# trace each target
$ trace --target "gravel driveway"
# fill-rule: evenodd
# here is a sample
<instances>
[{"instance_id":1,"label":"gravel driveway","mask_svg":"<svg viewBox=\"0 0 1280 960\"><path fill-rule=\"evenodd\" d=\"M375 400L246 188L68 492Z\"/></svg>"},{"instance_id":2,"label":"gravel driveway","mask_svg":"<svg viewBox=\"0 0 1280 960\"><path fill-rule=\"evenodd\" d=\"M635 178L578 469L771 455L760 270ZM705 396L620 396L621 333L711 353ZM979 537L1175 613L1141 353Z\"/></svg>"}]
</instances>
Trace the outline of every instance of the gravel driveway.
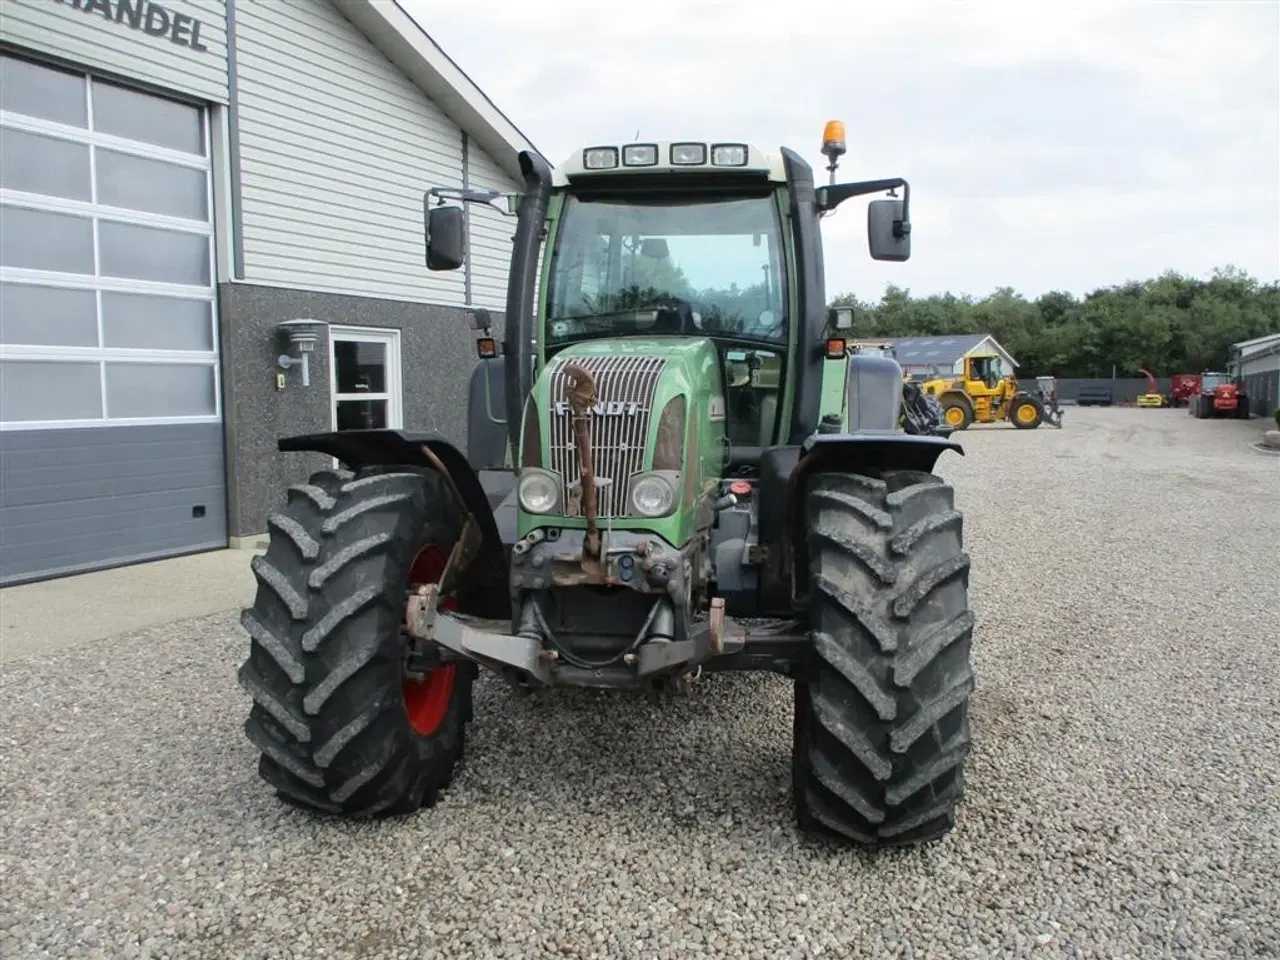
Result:
<instances>
[{"instance_id":1,"label":"gravel driveway","mask_svg":"<svg viewBox=\"0 0 1280 960\"><path fill-rule=\"evenodd\" d=\"M318 819L280 804L255 777L255 753L240 733L248 702L233 678L246 646L231 612L12 663L4 669L0 953L5 957L412 958L965 957L1255 957L1280 955L1280 462L1249 451L1255 424L1194 422L1183 410L1068 410L1065 430L980 427L963 436L968 458L945 457L941 470L958 485L972 557L978 675L968 796L954 834L931 847L869 856L797 837L788 797L790 687L773 677L713 677L667 710L615 695L573 693L551 703L519 698L494 681L481 680L467 765L439 807L405 821L358 825Z\"/></svg>"}]
</instances>

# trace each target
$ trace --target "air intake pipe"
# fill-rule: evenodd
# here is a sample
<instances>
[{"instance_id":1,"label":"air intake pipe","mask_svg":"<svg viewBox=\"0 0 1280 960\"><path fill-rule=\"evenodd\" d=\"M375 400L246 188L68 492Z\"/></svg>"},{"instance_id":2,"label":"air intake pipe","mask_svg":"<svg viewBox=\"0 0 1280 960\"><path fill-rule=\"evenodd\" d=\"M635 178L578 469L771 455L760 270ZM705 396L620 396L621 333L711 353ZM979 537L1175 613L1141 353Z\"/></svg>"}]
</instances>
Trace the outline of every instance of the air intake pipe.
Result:
<instances>
[{"instance_id":1,"label":"air intake pipe","mask_svg":"<svg viewBox=\"0 0 1280 960\"><path fill-rule=\"evenodd\" d=\"M519 164L524 182L524 191L517 213L517 224L510 263L504 336L506 419L513 462L519 462L520 431L524 404L532 388L533 364L534 297L537 278L538 254L545 224L552 184L552 170L541 156L531 151L520 151Z\"/></svg>"}]
</instances>

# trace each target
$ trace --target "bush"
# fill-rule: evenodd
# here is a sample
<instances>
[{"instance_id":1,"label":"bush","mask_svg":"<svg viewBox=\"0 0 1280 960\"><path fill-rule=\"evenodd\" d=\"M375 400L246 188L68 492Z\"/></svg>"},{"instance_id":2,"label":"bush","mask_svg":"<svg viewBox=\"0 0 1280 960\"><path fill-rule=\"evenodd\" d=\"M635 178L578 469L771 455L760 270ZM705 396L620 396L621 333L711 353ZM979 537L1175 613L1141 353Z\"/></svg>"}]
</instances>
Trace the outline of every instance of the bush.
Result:
<instances>
[{"instance_id":1,"label":"bush","mask_svg":"<svg viewBox=\"0 0 1280 960\"><path fill-rule=\"evenodd\" d=\"M1280 407L1277 407L1274 413L1274 417L1277 425L1277 429L1280 429Z\"/></svg>"}]
</instances>

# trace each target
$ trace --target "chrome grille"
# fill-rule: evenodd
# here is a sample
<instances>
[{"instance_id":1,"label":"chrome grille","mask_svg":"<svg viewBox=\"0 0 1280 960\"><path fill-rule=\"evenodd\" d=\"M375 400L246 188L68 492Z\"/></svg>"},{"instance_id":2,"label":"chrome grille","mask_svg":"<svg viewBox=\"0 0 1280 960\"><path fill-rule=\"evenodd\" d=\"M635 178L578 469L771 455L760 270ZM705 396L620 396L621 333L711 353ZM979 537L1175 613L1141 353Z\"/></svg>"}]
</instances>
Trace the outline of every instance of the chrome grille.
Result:
<instances>
[{"instance_id":1,"label":"chrome grille","mask_svg":"<svg viewBox=\"0 0 1280 960\"><path fill-rule=\"evenodd\" d=\"M654 411L652 405L658 380L666 365L665 358L648 356L614 356L565 359L557 364L551 379L550 442L550 468L562 475L564 483L562 492L567 516L581 516L580 463L574 439L572 414L565 399L568 380L564 370L567 363L576 363L590 373L597 387L597 399L589 433L596 478L610 482L596 485L599 518L619 518L626 514L627 485L631 476L642 469L648 430Z\"/></svg>"}]
</instances>

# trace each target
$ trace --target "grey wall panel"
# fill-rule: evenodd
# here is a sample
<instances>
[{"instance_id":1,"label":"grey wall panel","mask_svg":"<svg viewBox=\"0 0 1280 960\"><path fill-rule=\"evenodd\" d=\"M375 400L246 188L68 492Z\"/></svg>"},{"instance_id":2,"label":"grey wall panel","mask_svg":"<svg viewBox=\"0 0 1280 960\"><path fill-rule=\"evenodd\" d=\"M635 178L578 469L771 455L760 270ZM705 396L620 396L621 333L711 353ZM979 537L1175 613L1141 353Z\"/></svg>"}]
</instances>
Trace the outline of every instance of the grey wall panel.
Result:
<instances>
[{"instance_id":1,"label":"grey wall panel","mask_svg":"<svg viewBox=\"0 0 1280 960\"><path fill-rule=\"evenodd\" d=\"M266 531L266 515L281 504L287 486L304 478L310 470L329 465L327 458L309 454L282 454L275 448L279 437L331 429L328 337L323 335L311 357L311 387L303 388L297 371L290 371L286 388L277 392L275 359L283 349L272 331L281 320L310 317L332 324L400 329L401 335L404 429L440 432L465 451L467 390L475 359L475 333L469 328L466 311L456 308L229 283L220 288L224 405L226 423L231 537L253 536ZM493 312L496 334L501 339L504 313Z\"/></svg>"},{"instance_id":2,"label":"grey wall panel","mask_svg":"<svg viewBox=\"0 0 1280 960\"><path fill-rule=\"evenodd\" d=\"M1251 412L1256 416L1272 419L1277 408L1280 408L1280 369L1254 373L1250 373L1243 376L1244 385L1248 395Z\"/></svg>"},{"instance_id":3,"label":"grey wall panel","mask_svg":"<svg viewBox=\"0 0 1280 960\"><path fill-rule=\"evenodd\" d=\"M209 101L226 104L228 96L225 0L1 0L4 13L0 14L0 41L31 49L86 67L133 79Z\"/></svg>"},{"instance_id":4,"label":"grey wall panel","mask_svg":"<svg viewBox=\"0 0 1280 960\"><path fill-rule=\"evenodd\" d=\"M1112 390L1113 404L1134 403L1138 396L1145 393L1148 385L1145 378L1061 378L1057 380L1059 398L1064 401L1074 401L1082 389L1103 387ZM1021 388L1032 392L1036 391L1036 382L1033 376L1020 377L1017 380ZM1156 378L1158 392L1167 395L1171 390L1171 380L1165 376Z\"/></svg>"},{"instance_id":5,"label":"grey wall panel","mask_svg":"<svg viewBox=\"0 0 1280 960\"><path fill-rule=\"evenodd\" d=\"M222 426L214 424L96 428L0 433L0 584L202 549L227 546Z\"/></svg>"},{"instance_id":6,"label":"grey wall panel","mask_svg":"<svg viewBox=\"0 0 1280 960\"><path fill-rule=\"evenodd\" d=\"M245 281L397 300L464 305L464 271L432 274L425 269L422 198L429 187L462 185L461 129L328 0L288 3L240 0L235 6L238 122ZM496 229L487 213L474 214L473 270L485 281L476 285L475 303L500 311L505 305L505 286L491 279L507 275L513 220ZM516 187L476 146L472 152L484 166L474 182L507 190Z\"/></svg>"}]
</instances>

